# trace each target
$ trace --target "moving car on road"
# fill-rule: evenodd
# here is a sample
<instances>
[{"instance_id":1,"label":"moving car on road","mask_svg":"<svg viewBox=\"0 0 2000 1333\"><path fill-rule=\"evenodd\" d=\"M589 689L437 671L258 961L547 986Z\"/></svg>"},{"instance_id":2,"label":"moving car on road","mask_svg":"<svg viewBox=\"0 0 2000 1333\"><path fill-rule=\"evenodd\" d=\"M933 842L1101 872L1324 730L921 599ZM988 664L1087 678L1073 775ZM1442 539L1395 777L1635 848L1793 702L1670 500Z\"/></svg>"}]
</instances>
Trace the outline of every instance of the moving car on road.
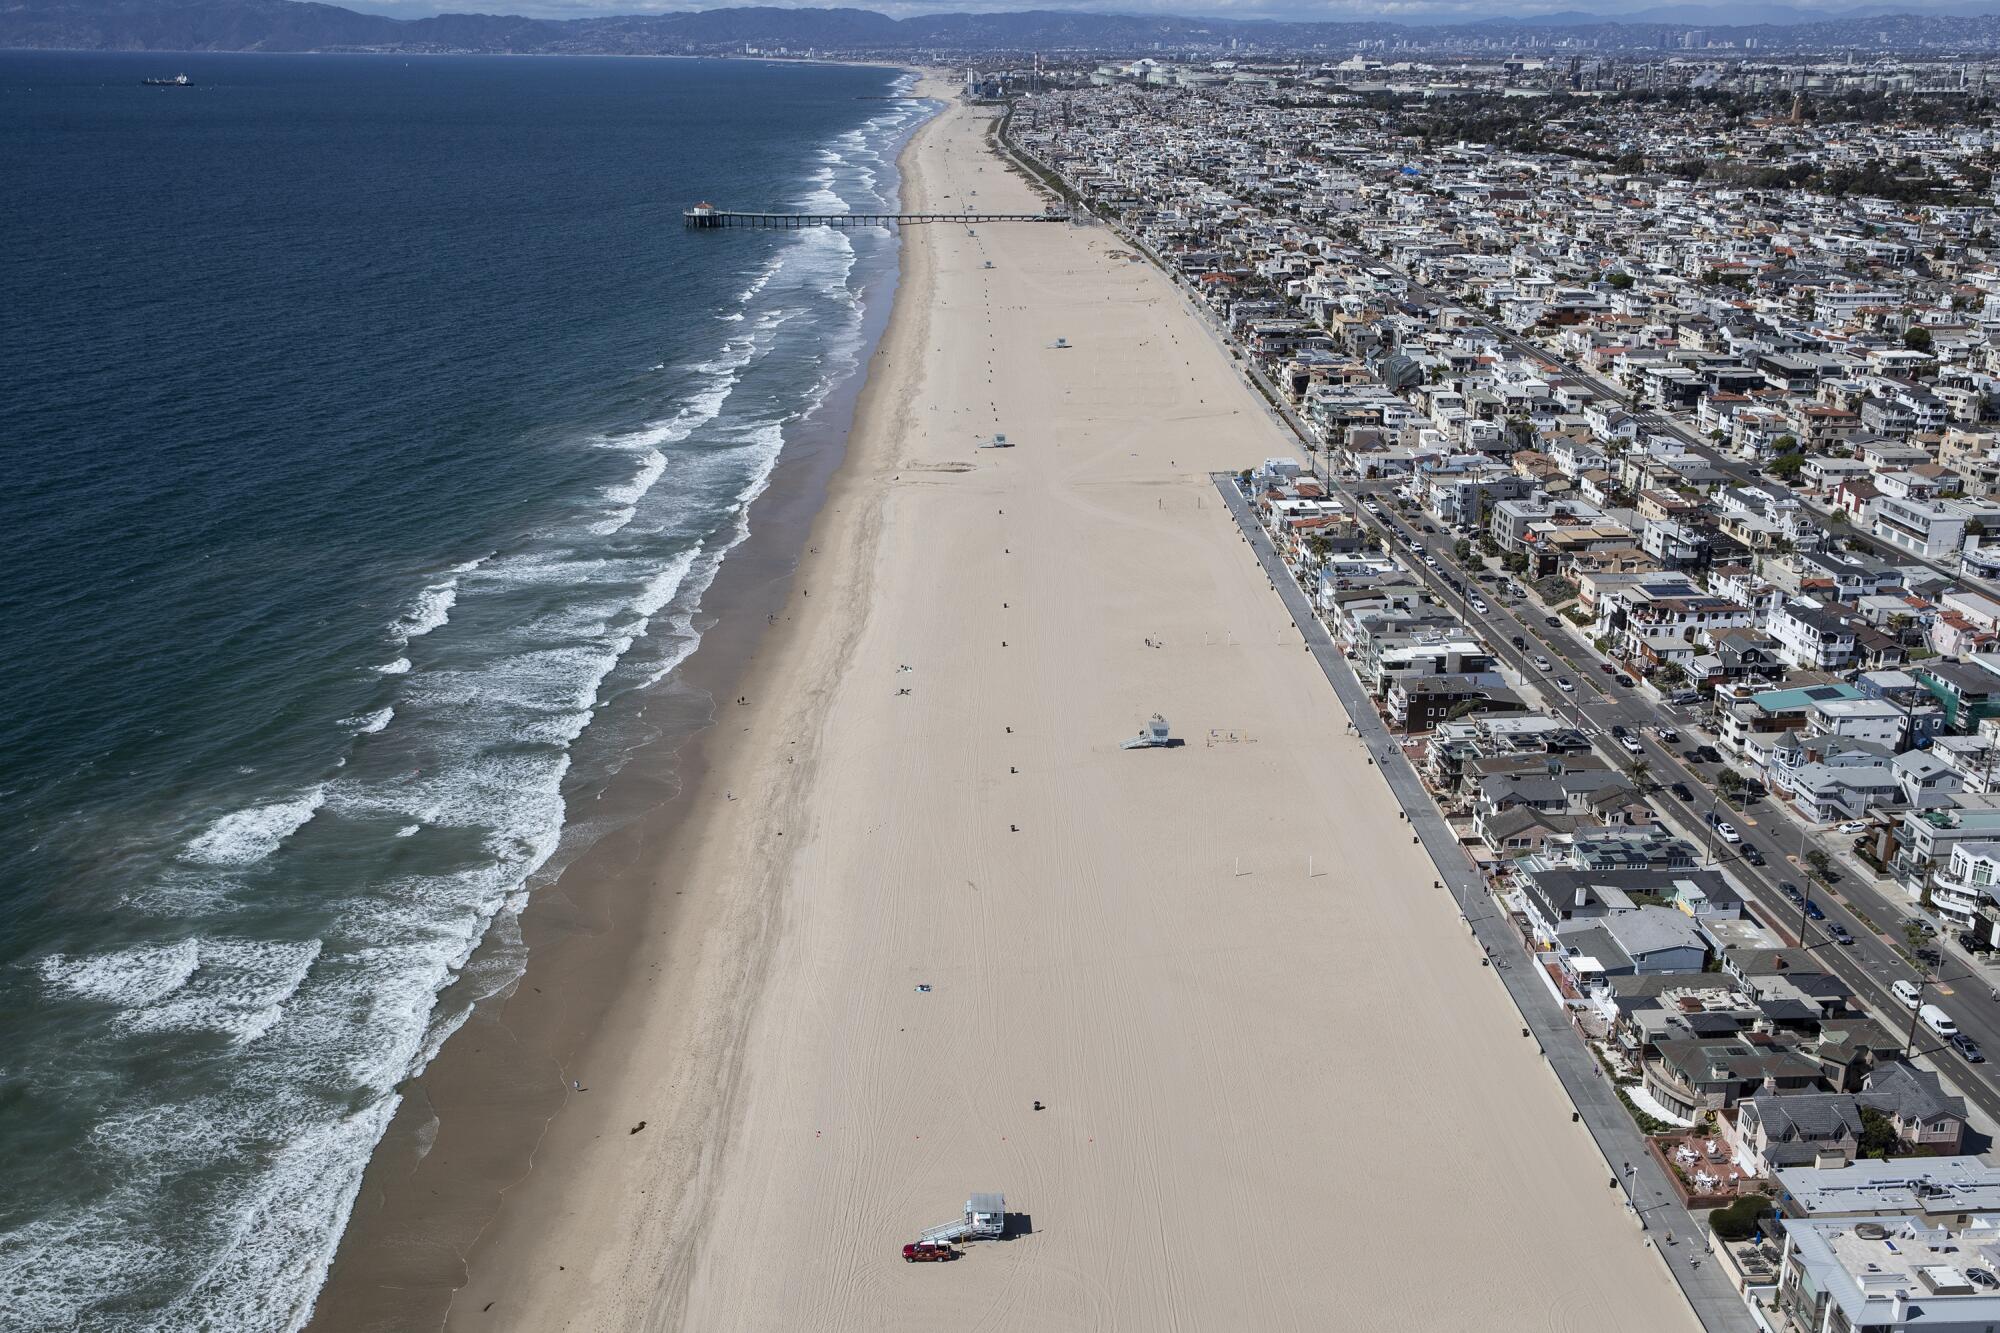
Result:
<instances>
[{"instance_id":1,"label":"moving car on road","mask_svg":"<svg viewBox=\"0 0 2000 1333\"><path fill-rule=\"evenodd\" d=\"M1844 946L1851 946L1854 942L1854 937L1846 927L1837 922L1830 922L1827 927L1827 934L1838 944Z\"/></svg>"},{"instance_id":2,"label":"moving car on road","mask_svg":"<svg viewBox=\"0 0 2000 1333\"><path fill-rule=\"evenodd\" d=\"M1692 802L1694 798L1693 792L1685 783L1677 781L1671 784L1670 790L1676 798L1684 802Z\"/></svg>"},{"instance_id":3,"label":"moving car on road","mask_svg":"<svg viewBox=\"0 0 2000 1333\"><path fill-rule=\"evenodd\" d=\"M1733 826L1726 822L1718 822L1715 826L1717 834L1725 843L1736 844L1741 842L1741 836Z\"/></svg>"},{"instance_id":4,"label":"moving car on road","mask_svg":"<svg viewBox=\"0 0 2000 1333\"><path fill-rule=\"evenodd\" d=\"M1555 682L1558 688L1566 692L1574 692L1575 688L1574 684L1567 676L1558 676Z\"/></svg>"},{"instance_id":5,"label":"moving car on road","mask_svg":"<svg viewBox=\"0 0 2000 1333\"><path fill-rule=\"evenodd\" d=\"M1797 885L1789 881L1780 881L1778 887L1783 895L1795 905L1800 904L1804 901L1803 894Z\"/></svg>"},{"instance_id":6,"label":"moving car on road","mask_svg":"<svg viewBox=\"0 0 2000 1333\"><path fill-rule=\"evenodd\" d=\"M1814 900L1807 898L1804 903L1804 911L1807 917L1814 921L1822 921L1826 919L1824 911Z\"/></svg>"},{"instance_id":7,"label":"moving car on road","mask_svg":"<svg viewBox=\"0 0 2000 1333\"><path fill-rule=\"evenodd\" d=\"M1746 861L1755 866L1761 867L1766 864L1766 859L1760 849L1754 844L1745 843L1743 847L1743 854Z\"/></svg>"}]
</instances>

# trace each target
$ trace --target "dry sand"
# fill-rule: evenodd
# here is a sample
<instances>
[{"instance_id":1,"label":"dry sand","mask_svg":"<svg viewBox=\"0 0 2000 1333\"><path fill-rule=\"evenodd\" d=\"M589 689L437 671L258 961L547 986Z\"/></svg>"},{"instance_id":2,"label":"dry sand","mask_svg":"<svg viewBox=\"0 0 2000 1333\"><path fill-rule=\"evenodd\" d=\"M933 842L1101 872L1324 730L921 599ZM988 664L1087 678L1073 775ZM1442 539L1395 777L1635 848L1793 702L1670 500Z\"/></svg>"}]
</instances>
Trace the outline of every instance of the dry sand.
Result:
<instances>
[{"instance_id":1,"label":"dry sand","mask_svg":"<svg viewBox=\"0 0 2000 1333\"><path fill-rule=\"evenodd\" d=\"M898 305L775 652L767 650L706 782L696 836L659 880L686 893L675 929L643 945L638 984L611 1007L574 1097L474 1252L450 1322L485 1329L1694 1329L1694 1319L1621 1205L1605 1168L1434 877L1204 474L1294 451L1156 271L1121 258L1107 230L1000 223L910 229ZM1036 209L1041 203L984 148L988 118L954 106L906 153L905 207ZM970 1191L1003 1191L1033 1232L946 1265L904 1265L899 1245L956 1213ZM1118 748L1156 709L1188 743L1168 752ZM996 427L1019 447L975 450Z\"/></svg>"}]
</instances>

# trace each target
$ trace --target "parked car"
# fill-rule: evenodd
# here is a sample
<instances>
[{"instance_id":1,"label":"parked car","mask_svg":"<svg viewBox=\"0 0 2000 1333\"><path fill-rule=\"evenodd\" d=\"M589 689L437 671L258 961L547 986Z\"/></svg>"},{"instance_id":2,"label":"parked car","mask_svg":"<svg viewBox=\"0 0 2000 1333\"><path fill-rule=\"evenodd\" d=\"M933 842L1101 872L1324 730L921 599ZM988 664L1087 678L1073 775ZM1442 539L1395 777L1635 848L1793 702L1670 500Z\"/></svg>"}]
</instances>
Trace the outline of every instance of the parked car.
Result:
<instances>
[{"instance_id":1,"label":"parked car","mask_svg":"<svg viewBox=\"0 0 2000 1333\"><path fill-rule=\"evenodd\" d=\"M1864 820L1852 820L1841 823L1838 827L1838 832L1845 834L1859 833L1868 827L1868 822Z\"/></svg>"},{"instance_id":2,"label":"parked car","mask_svg":"<svg viewBox=\"0 0 2000 1333\"><path fill-rule=\"evenodd\" d=\"M1685 783L1677 781L1671 784L1670 790L1677 799L1686 802L1691 802L1694 798L1693 792Z\"/></svg>"},{"instance_id":3,"label":"parked car","mask_svg":"<svg viewBox=\"0 0 2000 1333\"><path fill-rule=\"evenodd\" d=\"M1826 920L1824 911L1814 900L1807 898L1803 904L1805 915L1813 921L1822 921Z\"/></svg>"},{"instance_id":4,"label":"parked car","mask_svg":"<svg viewBox=\"0 0 2000 1333\"><path fill-rule=\"evenodd\" d=\"M1925 1003L1919 1008L1919 1016L1926 1026L1939 1036L1949 1039L1959 1034L1954 1020L1938 1005Z\"/></svg>"},{"instance_id":5,"label":"parked car","mask_svg":"<svg viewBox=\"0 0 2000 1333\"><path fill-rule=\"evenodd\" d=\"M906 1262L929 1262L954 1260L959 1257L959 1251L950 1245L924 1241L905 1244L902 1248L902 1256Z\"/></svg>"},{"instance_id":6,"label":"parked car","mask_svg":"<svg viewBox=\"0 0 2000 1333\"><path fill-rule=\"evenodd\" d=\"M1827 933L1838 945L1851 946L1854 942L1854 937L1846 927L1837 922L1832 922L1827 925Z\"/></svg>"},{"instance_id":7,"label":"parked car","mask_svg":"<svg viewBox=\"0 0 2000 1333\"><path fill-rule=\"evenodd\" d=\"M1715 764L1723 762L1721 754L1712 744L1702 744L1695 747L1693 752L1701 762Z\"/></svg>"},{"instance_id":8,"label":"parked car","mask_svg":"<svg viewBox=\"0 0 2000 1333\"><path fill-rule=\"evenodd\" d=\"M1989 941L1972 931L1962 931L1957 934L1957 939L1960 946L1969 952L1979 953L1991 951L1994 947Z\"/></svg>"},{"instance_id":9,"label":"parked car","mask_svg":"<svg viewBox=\"0 0 2000 1333\"><path fill-rule=\"evenodd\" d=\"M1803 902L1803 894L1797 885L1789 881L1780 881L1778 886L1782 894L1795 905Z\"/></svg>"},{"instance_id":10,"label":"parked car","mask_svg":"<svg viewBox=\"0 0 2000 1333\"><path fill-rule=\"evenodd\" d=\"M1766 864L1766 858L1756 845L1746 843L1743 847L1743 855L1746 861L1755 866L1761 867Z\"/></svg>"},{"instance_id":11,"label":"parked car","mask_svg":"<svg viewBox=\"0 0 2000 1333\"><path fill-rule=\"evenodd\" d=\"M1610 675L1614 675L1618 674L1617 667L1610 663L1601 663L1598 668L1603 674Z\"/></svg>"},{"instance_id":12,"label":"parked car","mask_svg":"<svg viewBox=\"0 0 2000 1333\"><path fill-rule=\"evenodd\" d=\"M1968 1063L1976 1064L1984 1062L1983 1052L1974 1039L1962 1032L1958 1032L1950 1038L1951 1044ZM1979 1269L1968 1269L1968 1275L1979 1285L1991 1288L2000 1287L2000 1282L1996 1282L1992 1276Z\"/></svg>"}]
</instances>

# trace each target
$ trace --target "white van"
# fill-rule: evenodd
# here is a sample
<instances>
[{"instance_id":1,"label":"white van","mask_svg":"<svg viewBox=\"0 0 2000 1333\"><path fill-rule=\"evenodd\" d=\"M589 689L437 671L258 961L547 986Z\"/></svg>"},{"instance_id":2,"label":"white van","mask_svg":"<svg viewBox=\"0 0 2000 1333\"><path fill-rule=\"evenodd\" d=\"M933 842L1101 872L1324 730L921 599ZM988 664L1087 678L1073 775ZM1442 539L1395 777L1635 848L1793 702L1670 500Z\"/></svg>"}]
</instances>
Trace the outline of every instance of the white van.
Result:
<instances>
[{"instance_id":1,"label":"white van","mask_svg":"<svg viewBox=\"0 0 2000 1333\"><path fill-rule=\"evenodd\" d=\"M1917 984L1908 980L1897 980L1892 985L1891 990L1896 997L1906 1008L1917 1009L1921 992Z\"/></svg>"},{"instance_id":2,"label":"white van","mask_svg":"<svg viewBox=\"0 0 2000 1333\"><path fill-rule=\"evenodd\" d=\"M1937 1035L1948 1038L1956 1034L1958 1030L1950 1016L1938 1006L1931 1004L1924 1004L1919 1011L1920 1019Z\"/></svg>"}]
</instances>

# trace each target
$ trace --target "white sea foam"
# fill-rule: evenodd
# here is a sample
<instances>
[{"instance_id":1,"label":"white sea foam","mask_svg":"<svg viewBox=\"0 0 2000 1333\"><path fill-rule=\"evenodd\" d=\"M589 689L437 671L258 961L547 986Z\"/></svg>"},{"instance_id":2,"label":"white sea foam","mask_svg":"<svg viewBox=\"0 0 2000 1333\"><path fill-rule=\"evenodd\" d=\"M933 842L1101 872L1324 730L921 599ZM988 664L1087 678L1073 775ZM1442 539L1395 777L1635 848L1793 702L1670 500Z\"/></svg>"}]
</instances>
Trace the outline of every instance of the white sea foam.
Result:
<instances>
[{"instance_id":1,"label":"white sea foam","mask_svg":"<svg viewBox=\"0 0 2000 1333\"><path fill-rule=\"evenodd\" d=\"M49 988L82 999L129 1008L149 1004L181 987L198 965L198 946L195 940L187 939L164 945L148 945L77 959L54 954L41 959L36 970Z\"/></svg>"},{"instance_id":2,"label":"white sea foam","mask_svg":"<svg viewBox=\"0 0 2000 1333\"><path fill-rule=\"evenodd\" d=\"M377 734L384 730L395 716L395 709L389 705L366 714L345 719L342 725L353 729L355 735Z\"/></svg>"},{"instance_id":3,"label":"white sea foam","mask_svg":"<svg viewBox=\"0 0 2000 1333\"><path fill-rule=\"evenodd\" d=\"M410 750L389 774L362 757L315 789L323 803L300 809L308 792L217 819L150 890L156 908L195 893L236 932L94 956L50 957L37 966L52 1000L111 1006L118 1029L164 1044L183 1034L226 1036L239 1053L214 1088L195 1088L171 1102L114 1108L90 1134L91 1167L110 1183L100 1195L0 1236L0 1289L24 1326L105 1326L104 1310L146 1310L120 1327L285 1330L303 1324L355 1197L369 1153L398 1106L397 1084L420 1070L468 1016L462 997L500 991L518 971L522 948L509 926L565 841L565 792L575 742L621 693L662 677L697 647L700 602L724 559L747 535L749 506L768 484L790 423L816 410L859 359L861 316L849 287L858 252L846 234L830 229L785 238L726 314L741 328L707 360L673 368L692 387L643 431L582 443L635 455L590 511L520 538L505 554L430 575L395 622L406 640L451 623L450 643L396 689L395 705L349 719L357 735L396 725L394 744L368 747L371 759ZM294 855L265 859L315 816L330 822L295 849L303 857L380 838L383 872L318 906L307 941L271 937ZM162 1191L193 1167L241 1163L204 1195L201 1246L131 1222L158 1216ZM887 161L878 144L915 115L843 144L821 187L860 207ZM427 863L433 839L388 847L423 830L445 848L478 846L451 874ZM773 348L783 380L760 379L736 396ZM801 364L818 370L803 396L789 380ZM382 672L410 672L401 656Z\"/></svg>"},{"instance_id":4,"label":"white sea foam","mask_svg":"<svg viewBox=\"0 0 2000 1333\"><path fill-rule=\"evenodd\" d=\"M399 675L409 673L412 669L412 663L408 657L399 657L390 662L382 664L374 668L381 675Z\"/></svg>"},{"instance_id":5,"label":"white sea foam","mask_svg":"<svg viewBox=\"0 0 2000 1333\"><path fill-rule=\"evenodd\" d=\"M391 628L394 635L403 640L425 635L447 623L450 612L457 599L457 581L455 577L427 587L420 592L410 607Z\"/></svg>"},{"instance_id":6,"label":"white sea foam","mask_svg":"<svg viewBox=\"0 0 2000 1333\"><path fill-rule=\"evenodd\" d=\"M204 939L198 943L199 964L182 986L146 1005L133 1007L120 1017L123 1025L140 1032L211 1031L226 1034L240 1044L258 1039L278 1021L281 1005L296 992L322 948L322 941L270 942L251 940Z\"/></svg>"},{"instance_id":7,"label":"white sea foam","mask_svg":"<svg viewBox=\"0 0 2000 1333\"><path fill-rule=\"evenodd\" d=\"M262 860L313 818L327 797L323 783L286 800L247 808L222 816L189 842L183 852L184 859L212 865L247 866Z\"/></svg>"}]
</instances>

